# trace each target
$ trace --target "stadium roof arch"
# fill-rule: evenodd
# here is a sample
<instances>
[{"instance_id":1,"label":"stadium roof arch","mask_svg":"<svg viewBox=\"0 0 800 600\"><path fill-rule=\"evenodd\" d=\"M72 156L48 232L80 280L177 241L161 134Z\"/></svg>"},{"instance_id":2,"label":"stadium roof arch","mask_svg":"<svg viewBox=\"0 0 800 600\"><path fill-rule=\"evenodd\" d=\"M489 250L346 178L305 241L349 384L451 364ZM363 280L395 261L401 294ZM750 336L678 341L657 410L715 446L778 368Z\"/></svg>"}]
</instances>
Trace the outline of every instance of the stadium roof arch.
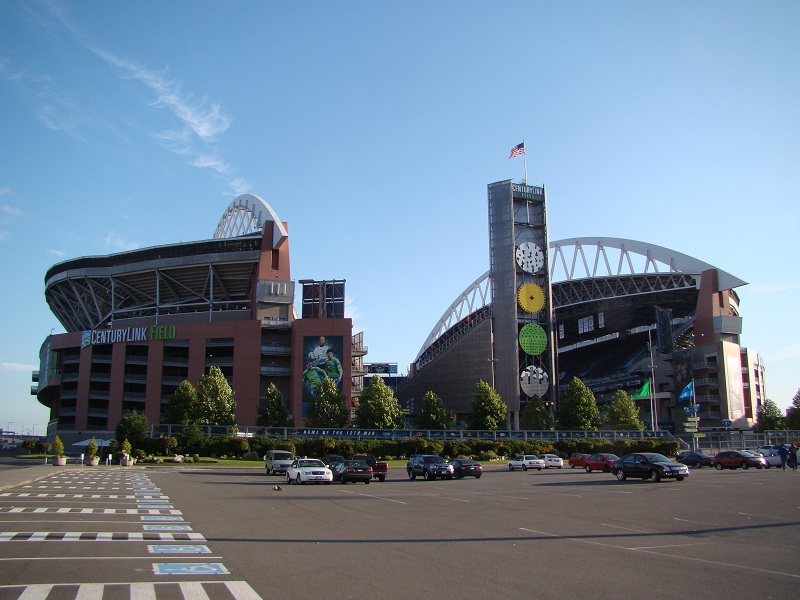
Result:
<instances>
[{"instance_id":1,"label":"stadium roof arch","mask_svg":"<svg viewBox=\"0 0 800 600\"><path fill-rule=\"evenodd\" d=\"M554 308L562 308L575 303L665 290L698 287L701 273L711 269L717 269L719 289L732 289L748 283L731 274L691 256L660 246L630 239L602 237L582 237L553 241L549 246ZM490 272L486 271L466 288L446 310L430 332L415 358L416 363L431 345L467 316L491 303L491 287ZM604 281L606 285L592 285L593 281Z\"/></svg>"}]
</instances>

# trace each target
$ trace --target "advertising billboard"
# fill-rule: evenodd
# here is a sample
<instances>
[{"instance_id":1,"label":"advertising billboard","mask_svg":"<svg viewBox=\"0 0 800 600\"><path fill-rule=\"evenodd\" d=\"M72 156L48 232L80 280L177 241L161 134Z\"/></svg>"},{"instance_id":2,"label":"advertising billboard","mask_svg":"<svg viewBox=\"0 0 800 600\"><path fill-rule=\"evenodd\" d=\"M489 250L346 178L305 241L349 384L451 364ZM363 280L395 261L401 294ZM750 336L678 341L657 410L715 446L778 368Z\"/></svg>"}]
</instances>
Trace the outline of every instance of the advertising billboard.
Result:
<instances>
[{"instance_id":1,"label":"advertising billboard","mask_svg":"<svg viewBox=\"0 0 800 600\"><path fill-rule=\"evenodd\" d=\"M324 379L332 379L338 389L342 390L342 383L346 375L345 367L342 363L344 336L303 336L303 354L305 358L302 379L302 416L306 417Z\"/></svg>"}]
</instances>

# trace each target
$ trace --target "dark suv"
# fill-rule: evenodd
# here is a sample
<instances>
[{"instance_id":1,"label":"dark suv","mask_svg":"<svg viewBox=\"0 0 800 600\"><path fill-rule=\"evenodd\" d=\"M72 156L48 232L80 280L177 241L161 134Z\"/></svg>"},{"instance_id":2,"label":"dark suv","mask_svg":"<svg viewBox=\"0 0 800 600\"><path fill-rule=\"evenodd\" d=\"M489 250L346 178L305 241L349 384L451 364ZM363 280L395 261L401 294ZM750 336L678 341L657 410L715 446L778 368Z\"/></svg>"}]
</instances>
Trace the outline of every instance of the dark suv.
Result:
<instances>
[{"instance_id":1,"label":"dark suv","mask_svg":"<svg viewBox=\"0 0 800 600\"><path fill-rule=\"evenodd\" d=\"M432 480L438 477L444 479L453 479L454 475L454 467L438 455L414 455L409 460L407 464L408 477L412 480L421 475L424 480Z\"/></svg>"}]
</instances>

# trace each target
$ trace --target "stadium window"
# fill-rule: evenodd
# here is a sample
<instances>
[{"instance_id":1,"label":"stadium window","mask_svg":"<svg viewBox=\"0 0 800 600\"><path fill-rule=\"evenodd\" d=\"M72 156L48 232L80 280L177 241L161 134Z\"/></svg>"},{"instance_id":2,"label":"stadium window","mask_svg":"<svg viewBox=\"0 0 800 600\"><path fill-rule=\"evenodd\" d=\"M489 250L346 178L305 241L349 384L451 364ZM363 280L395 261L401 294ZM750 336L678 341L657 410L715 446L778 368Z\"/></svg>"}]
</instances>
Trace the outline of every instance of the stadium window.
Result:
<instances>
[{"instance_id":1,"label":"stadium window","mask_svg":"<svg viewBox=\"0 0 800 600\"><path fill-rule=\"evenodd\" d=\"M604 313L599 311L598 316L598 328L604 328Z\"/></svg>"}]
</instances>

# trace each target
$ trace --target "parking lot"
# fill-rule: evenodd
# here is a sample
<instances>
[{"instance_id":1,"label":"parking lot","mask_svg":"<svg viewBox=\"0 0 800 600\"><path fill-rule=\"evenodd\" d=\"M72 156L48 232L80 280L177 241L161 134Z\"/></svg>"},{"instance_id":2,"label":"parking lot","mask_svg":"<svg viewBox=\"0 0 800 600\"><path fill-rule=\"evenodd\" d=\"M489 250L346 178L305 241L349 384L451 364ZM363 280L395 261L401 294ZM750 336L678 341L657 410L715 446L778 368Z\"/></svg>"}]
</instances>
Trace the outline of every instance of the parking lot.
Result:
<instances>
[{"instance_id":1,"label":"parking lot","mask_svg":"<svg viewBox=\"0 0 800 600\"><path fill-rule=\"evenodd\" d=\"M695 468L684 482L617 481L611 474L570 469L514 472L498 466L486 469L481 479L409 481L402 468L393 468L385 483L286 486L282 477L265 477L263 469L135 468L125 471L148 476L133 482L159 492L202 539L212 558L228 570L210 578L215 581L242 581L263 598L395 598L427 595L443 598L473 598L491 596L640 598L644 592L662 598L710 597L749 598L796 598L800 577L800 473L772 470L722 471ZM85 560L91 541L68 544L54 541L47 552L31 542L0 541L0 574L16 583L55 583ZM152 562L190 562L174 555L157 561L147 554L148 541L130 540L126 546L127 562L108 563L106 580L125 582L192 582L199 574L155 574ZM10 506L45 506L41 503L0 495L0 529L13 530L74 529L75 525L44 525L42 512L10 512ZM21 555L61 557L62 574L52 568L10 569L7 560ZM86 531L109 530L84 516ZM142 526L129 524L128 531Z\"/></svg>"}]
</instances>

